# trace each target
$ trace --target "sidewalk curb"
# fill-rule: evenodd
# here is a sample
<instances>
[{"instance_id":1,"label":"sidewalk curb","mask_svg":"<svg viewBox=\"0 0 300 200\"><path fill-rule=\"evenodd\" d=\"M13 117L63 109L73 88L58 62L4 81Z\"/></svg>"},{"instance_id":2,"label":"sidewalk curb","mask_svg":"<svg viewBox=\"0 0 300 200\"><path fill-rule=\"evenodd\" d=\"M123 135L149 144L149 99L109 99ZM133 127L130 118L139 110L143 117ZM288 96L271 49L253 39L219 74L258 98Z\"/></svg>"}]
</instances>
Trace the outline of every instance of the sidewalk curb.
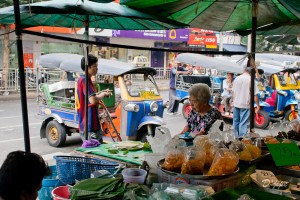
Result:
<instances>
[{"instance_id":1,"label":"sidewalk curb","mask_svg":"<svg viewBox=\"0 0 300 200\"><path fill-rule=\"evenodd\" d=\"M0 98L0 101L8 101L15 100L19 100L21 99L21 95L19 93L17 94L10 94L6 96L2 96L1 94ZM33 99L37 98L37 95L34 93L27 93L26 95L27 99Z\"/></svg>"}]
</instances>

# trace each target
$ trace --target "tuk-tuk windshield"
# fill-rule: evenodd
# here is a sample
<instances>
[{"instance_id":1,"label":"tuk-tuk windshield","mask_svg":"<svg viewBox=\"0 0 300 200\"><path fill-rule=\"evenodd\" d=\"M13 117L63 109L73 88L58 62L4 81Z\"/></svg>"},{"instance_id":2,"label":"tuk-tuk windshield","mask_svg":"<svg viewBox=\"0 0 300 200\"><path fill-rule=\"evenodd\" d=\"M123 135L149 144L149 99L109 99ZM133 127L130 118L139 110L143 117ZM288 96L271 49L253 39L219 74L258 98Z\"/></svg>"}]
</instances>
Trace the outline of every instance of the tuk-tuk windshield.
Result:
<instances>
[{"instance_id":1,"label":"tuk-tuk windshield","mask_svg":"<svg viewBox=\"0 0 300 200\"><path fill-rule=\"evenodd\" d=\"M141 74L133 74L131 75L125 75L124 78L129 95L135 97L153 96L157 96L159 95L154 79L151 75Z\"/></svg>"}]
</instances>

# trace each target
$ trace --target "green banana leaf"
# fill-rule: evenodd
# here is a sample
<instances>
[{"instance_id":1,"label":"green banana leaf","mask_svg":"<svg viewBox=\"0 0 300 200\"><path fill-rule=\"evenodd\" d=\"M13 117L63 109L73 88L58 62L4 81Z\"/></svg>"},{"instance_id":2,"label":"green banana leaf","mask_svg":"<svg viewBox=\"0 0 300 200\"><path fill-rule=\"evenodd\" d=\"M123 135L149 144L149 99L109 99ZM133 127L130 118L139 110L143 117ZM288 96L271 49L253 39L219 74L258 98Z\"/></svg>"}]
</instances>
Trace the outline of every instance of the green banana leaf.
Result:
<instances>
[{"instance_id":1,"label":"green banana leaf","mask_svg":"<svg viewBox=\"0 0 300 200\"><path fill-rule=\"evenodd\" d=\"M80 200L92 200L117 199L121 199L125 191L126 185L127 184L123 183L123 179L121 178L90 178L92 179L88 179L78 182L75 186L70 189L71 195L71 199Z\"/></svg>"}]
</instances>

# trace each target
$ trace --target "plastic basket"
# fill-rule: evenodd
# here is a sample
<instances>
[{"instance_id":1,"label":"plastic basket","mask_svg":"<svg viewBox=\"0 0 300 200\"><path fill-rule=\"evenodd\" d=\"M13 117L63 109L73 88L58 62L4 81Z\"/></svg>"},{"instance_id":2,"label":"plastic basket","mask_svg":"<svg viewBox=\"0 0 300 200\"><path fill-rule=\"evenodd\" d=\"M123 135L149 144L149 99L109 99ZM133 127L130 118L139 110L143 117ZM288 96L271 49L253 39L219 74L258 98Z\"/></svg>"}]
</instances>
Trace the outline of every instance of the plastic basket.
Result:
<instances>
[{"instance_id":1,"label":"plastic basket","mask_svg":"<svg viewBox=\"0 0 300 200\"><path fill-rule=\"evenodd\" d=\"M56 161L57 169L57 173L59 178L62 182L66 184L70 184L75 183L75 180L81 180L85 179L90 178L91 173L97 170L106 170L110 172L112 174L118 169L119 163L106 160L102 160L93 158L80 157L74 156L53 156Z\"/></svg>"}]
</instances>

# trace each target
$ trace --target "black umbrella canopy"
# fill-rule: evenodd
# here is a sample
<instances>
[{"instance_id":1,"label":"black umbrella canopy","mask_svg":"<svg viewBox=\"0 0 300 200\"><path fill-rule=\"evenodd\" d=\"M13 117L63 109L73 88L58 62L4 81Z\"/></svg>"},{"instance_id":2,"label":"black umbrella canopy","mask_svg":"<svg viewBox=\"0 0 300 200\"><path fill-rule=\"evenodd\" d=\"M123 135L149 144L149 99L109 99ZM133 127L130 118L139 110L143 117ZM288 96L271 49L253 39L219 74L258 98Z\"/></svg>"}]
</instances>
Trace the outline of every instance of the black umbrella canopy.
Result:
<instances>
[{"instance_id":1,"label":"black umbrella canopy","mask_svg":"<svg viewBox=\"0 0 300 200\"><path fill-rule=\"evenodd\" d=\"M22 28L36 26L47 26L70 27L78 28L85 27L87 22L89 27L94 28L112 29L121 30L160 30L185 27L186 25L170 19L157 17L137 11L114 2L108 3L97 3L85 0L83 2L80 0L53 0L51 1L47 1L36 3L21 5L20 8L21 22ZM15 24L14 11L14 6L4 8L0 9L0 24Z\"/></svg>"}]
</instances>

